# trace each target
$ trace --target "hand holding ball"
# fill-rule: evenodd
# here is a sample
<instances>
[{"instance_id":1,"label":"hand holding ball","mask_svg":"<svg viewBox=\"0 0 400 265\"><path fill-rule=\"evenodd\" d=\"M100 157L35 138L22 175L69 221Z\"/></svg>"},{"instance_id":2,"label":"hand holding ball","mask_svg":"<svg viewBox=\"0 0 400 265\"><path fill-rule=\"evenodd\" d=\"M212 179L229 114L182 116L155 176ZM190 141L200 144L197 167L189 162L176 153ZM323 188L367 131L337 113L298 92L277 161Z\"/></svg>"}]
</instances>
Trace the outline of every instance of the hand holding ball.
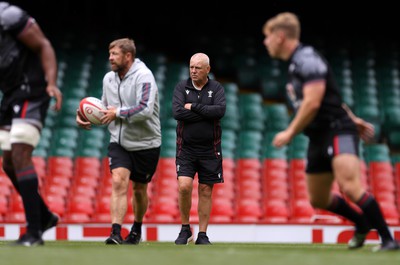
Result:
<instances>
[{"instance_id":1,"label":"hand holding ball","mask_svg":"<svg viewBox=\"0 0 400 265\"><path fill-rule=\"evenodd\" d=\"M94 125L100 125L102 124L100 119L104 114L99 110L107 110L106 106L104 105L100 99L93 97L85 97L80 101L79 108L80 112L85 119L90 122Z\"/></svg>"}]
</instances>

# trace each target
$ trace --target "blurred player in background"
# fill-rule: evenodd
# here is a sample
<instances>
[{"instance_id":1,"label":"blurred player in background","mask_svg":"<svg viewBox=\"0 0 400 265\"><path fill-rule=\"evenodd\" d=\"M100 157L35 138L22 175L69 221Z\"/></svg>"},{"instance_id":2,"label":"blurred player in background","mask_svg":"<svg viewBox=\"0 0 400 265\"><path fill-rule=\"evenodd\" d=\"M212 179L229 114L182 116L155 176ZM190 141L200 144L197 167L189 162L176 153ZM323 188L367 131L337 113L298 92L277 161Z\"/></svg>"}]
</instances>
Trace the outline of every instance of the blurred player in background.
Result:
<instances>
[{"instance_id":1,"label":"blurred player in background","mask_svg":"<svg viewBox=\"0 0 400 265\"><path fill-rule=\"evenodd\" d=\"M273 146L281 147L289 143L295 135L303 131L310 139L308 150L306 173L310 201L313 207L327 210L351 220L355 225L355 233L347 246L351 249L362 247L370 229L375 227L381 238L382 244L374 250L380 251L395 250L399 249L398 243L393 239L378 203L373 196L362 187L361 178L361 168L358 155L359 137L368 141L374 134L374 129L372 125L353 115L344 105L332 71L327 61L313 47L304 45L300 41L300 23L296 15L285 11L271 18L264 25L262 30L265 37L263 42L271 57L289 62L287 90L288 96L297 113L289 125L287 129L276 134L273 140ZM334 180L336 180L342 192L362 210L359 212L349 205L343 197L331 193L332 185Z\"/></svg>"},{"instance_id":2,"label":"blurred player in background","mask_svg":"<svg viewBox=\"0 0 400 265\"><path fill-rule=\"evenodd\" d=\"M50 211L40 195L38 188L39 183L32 159L32 152L38 143L50 102L51 97L55 98L56 102L53 108L57 111L61 109L62 101L62 95L56 84L57 78L57 64L55 52L50 42L44 34L36 21L21 8L5 2L0 2L0 88L3 94L0 111L0 142L3 153L3 168L22 198L27 224L27 230L13 245L31 246L44 245L42 234L48 229L57 225L59 218Z\"/></svg>"},{"instance_id":3,"label":"blurred player in background","mask_svg":"<svg viewBox=\"0 0 400 265\"><path fill-rule=\"evenodd\" d=\"M127 38L112 41L109 46L109 59L112 71L108 72L103 79L103 90L102 101L108 108L104 113L102 124L108 124L108 129L111 135L108 151L109 161L112 177L111 211L112 227L110 237L106 239L105 244L139 244L141 240L142 226L143 219L148 208L148 199L147 188L156 170L159 159L161 142L161 132L158 88L153 74L143 61L136 57L136 47L134 41ZM130 180L133 185L133 202L134 222L130 232L124 240L121 236L121 228L127 209L128 190ZM86 129L90 129L91 124L83 118L78 109L76 119L79 126Z\"/></svg>"}]
</instances>

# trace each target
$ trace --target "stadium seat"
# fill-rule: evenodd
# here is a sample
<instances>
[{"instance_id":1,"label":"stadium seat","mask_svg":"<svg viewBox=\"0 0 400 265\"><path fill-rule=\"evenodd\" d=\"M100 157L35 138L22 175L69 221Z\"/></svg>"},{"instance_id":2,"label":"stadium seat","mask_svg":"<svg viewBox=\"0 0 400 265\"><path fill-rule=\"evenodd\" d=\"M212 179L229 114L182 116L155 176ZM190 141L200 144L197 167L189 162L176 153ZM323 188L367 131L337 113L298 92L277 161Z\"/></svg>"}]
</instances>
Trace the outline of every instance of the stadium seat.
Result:
<instances>
[{"instance_id":1,"label":"stadium seat","mask_svg":"<svg viewBox=\"0 0 400 265\"><path fill-rule=\"evenodd\" d=\"M65 157L54 156L50 156L47 161L48 169L48 175L53 176L61 176L72 177L74 173L73 169L74 169L73 159L72 158L67 156Z\"/></svg>"},{"instance_id":2,"label":"stadium seat","mask_svg":"<svg viewBox=\"0 0 400 265\"><path fill-rule=\"evenodd\" d=\"M66 207L65 218L62 219L66 221L64 222L79 223L83 223L88 222L91 220L91 216L93 215L95 211L94 204L93 200L87 196L80 195L76 195L74 196L69 196Z\"/></svg>"},{"instance_id":3,"label":"stadium seat","mask_svg":"<svg viewBox=\"0 0 400 265\"><path fill-rule=\"evenodd\" d=\"M46 203L51 211L62 217L65 215L66 208L65 195L57 194L53 193L53 194L48 193L44 195L43 198Z\"/></svg>"},{"instance_id":4,"label":"stadium seat","mask_svg":"<svg viewBox=\"0 0 400 265\"><path fill-rule=\"evenodd\" d=\"M151 210L153 214L151 217L151 220L157 222L161 222L170 223L175 222L177 217L179 213L178 208L178 203L176 199L175 198L171 198L171 196L155 196L152 200L152 205Z\"/></svg>"},{"instance_id":5,"label":"stadium seat","mask_svg":"<svg viewBox=\"0 0 400 265\"><path fill-rule=\"evenodd\" d=\"M94 156L92 157L76 157L74 160L74 168L75 176L79 178L82 177L92 177L92 178L96 179L100 178L101 170L101 162L99 158Z\"/></svg>"},{"instance_id":6,"label":"stadium seat","mask_svg":"<svg viewBox=\"0 0 400 265\"><path fill-rule=\"evenodd\" d=\"M0 175L0 194L4 196L9 196L13 190L14 188L10 179L4 174L5 175Z\"/></svg>"},{"instance_id":7,"label":"stadium seat","mask_svg":"<svg viewBox=\"0 0 400 265\"><path fill-rule=\"evenodd\" d=\"M283 200L279 200L271 199L272 200L265 201L263 207L263 221L265 221L273 223L284 223L288 221L289 217L289 211L287 205Z\"/></svg>"},{"instance_id":8,"label":"stadium seat","mask_svg":"<svg viewBox=\"0 0 400 265\"><path fill-rule=\"evenodd\" d=\"M9 208L8 206L9 211L5 214L4 219L5 222L10 223L24 223L26 222L24 208L21 196L14 190L9 197Z\"/></svg>"},{"instance_id":9,"label":"stadium seat","mask_svg":"<svg viewBox=\"0 0 400 265\"><path fill-rule=\"evenodd\" d=\"M258 200L250 199L240 199L242 200L237 200L235 204L236 212L235 217L235 221L241 223L251 223L255 224L259 222L262 216L261 206Z\"/></svg>"},{"instance_id":10,"label":"stadium seat","mask_svg":"<svg viewBox=\"0 0 400 265\"><path fill-rule=\"evenodd\" d=\"M310 223L314 222L315 212L308 199L299 199L295 200L291 200L289 205L290 211L290 215L289 220L293 222L300 223Z\"/></svg>"},{"instance_id":11,"label":"stadium seat","mask_svg":"<svg viewBox=\"0 0 400 265\"><path fill-rule=\"evenodd\" d=\"M3 195L0 195L0 223L3 222L6 214L7 213L9 212L8 205L8 200L7 196Z\"/></svg>"},{"instance_id":12,"label":"stadium seat","mask_svg":"<svg viewBox=\"0 0 400 265\"><path fill-rule=\"evenodd\" d=\"M225 182L223 183L219 183L214 185L213 190L213 198L217 198L216 199L220 198L224 198L232 200L235 198L236 194L235 189L235 185L233 181L234 180L228 180L224 177L225 178ZM224 174L225 176L225 171Z\"/></svg>"},{"instance_id":13,"label":"stadium seat","mask_svg":"<svg viewBox=\"0 0 400 265\"><path fill-rule=\"evenodd\" d=\"M98 223L109 223L111 222L110 205L110 195L106 195L102 194L104 195L99 195L96 197L95 204L95 211L92 217L92 221Z\"/></svg>"},{"instance_id":14,"label":"stadium seat","mask_svg":"<svg viewBox=\"0 0 400 265\"><path fill-rule=\"evenodd\" d=\"M222 197L220 196L214 196L212 202L212 208L209 222L212 223L229 223L233 220L234 212L233 203L231 199ZM217 186L223 186L221 185L214 185Z\"/></svg>"}]
</instances>

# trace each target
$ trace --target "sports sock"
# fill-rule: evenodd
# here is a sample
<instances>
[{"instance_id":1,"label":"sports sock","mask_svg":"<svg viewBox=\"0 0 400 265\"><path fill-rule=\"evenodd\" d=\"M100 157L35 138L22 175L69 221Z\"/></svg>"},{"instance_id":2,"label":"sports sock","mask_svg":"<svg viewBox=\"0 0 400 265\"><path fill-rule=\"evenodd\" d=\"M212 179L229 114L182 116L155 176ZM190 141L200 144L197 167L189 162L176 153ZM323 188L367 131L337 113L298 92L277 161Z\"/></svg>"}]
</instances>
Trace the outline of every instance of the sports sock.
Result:
<instances>
[{"instance_id":1,"label":"sports sock","mask_svg":"<svg viewBox=\"0 0 400 265\"><path fill-rule=\"evenodd\" d=\"M49 220L51 216L51 213L49 209L40 195L39 197L40 201L41 217L42 227L44 227L47 223ZM12 182L14 187L20 195L20 190L17 178L15 173L14 170L7 170L6 173L9 178Z\"/></svg>"},{"instance_id":2,"label":"sports sock","mask_svg":"<svg viewBox=\"0 0 400 265\"><path fill-rule=\"evenodd\" d=\"M33 166L29 166L25 168L17 171L16 174L18 181L19 190L21 195L24 207L27 224L27 229L30 234L37 237L41 236L41 206L40 204L41 198L38 192L38 178Z\"/></svg>"},{"instance_id":3,"label":"sports sock","mask_svg":"<svg viewBox=\"0 0 400 265\"><path fill-rule=\"evenodd\" d=\"M142 222L140 222L134 221L133 225L131 230L134 232L138 233L136 234L141 234Z\"/></svg>"},{"instance_id":4,"label":"sports sock","mask_svg":"<svg viewBox=\"0 0 400 265\"><path fill-rule=\"evenodd\" d=\"M190 224L182 224L182 230L190 230Z\"/></svg>"},{"instance_id":5,"label":"sports sock","mask_svg":"<svg viewBox=\"0 0 400 265\"><path fill-rule=\"evenodd\" d=\"M378 203L372 195L366 192L365 192L358 201L357 204L362 210L369 222L378 232L382 239L382 242L385 243L393 240L393 239Z\"/></svg>"},{"instance_id":6,"label":"sports sock","mask_svg":"<svg viewBox=\"0 0 400 265\"><path fill-rule=\"evenodd\" d=\"M121 232L121 225L116 223L113 223L112 226L112 233L114 234L118 234L118 236Z\"/></svg>"},{"instance_id":7,"label":"sports sock","mask_svg":"<svg viewBox=\"0 0 400 265\"><path fill-rule=\"evenodd\" d=\"M340 196L336 194L333 197L331 204L328 206L327 210L344 217L353 222L356 226L357 231L361 233L365 233L369 231L369 226L366 219L364 215L359 213L353 208Z\"/></svg>"}]
</instances>

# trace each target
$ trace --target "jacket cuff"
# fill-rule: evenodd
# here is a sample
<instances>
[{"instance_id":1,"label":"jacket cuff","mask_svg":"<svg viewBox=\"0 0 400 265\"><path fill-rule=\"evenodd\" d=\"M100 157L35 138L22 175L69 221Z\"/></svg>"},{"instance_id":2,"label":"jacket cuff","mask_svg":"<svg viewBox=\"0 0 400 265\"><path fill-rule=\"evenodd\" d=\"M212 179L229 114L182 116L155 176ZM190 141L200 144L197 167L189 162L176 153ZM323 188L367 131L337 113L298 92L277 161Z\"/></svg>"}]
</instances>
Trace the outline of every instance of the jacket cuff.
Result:
<instances>
[{"instance_id":1,"label":"jacket cuff","mask_svg":"<svg viewBox=\"0 0 400 265\"><path fill-rule=\"evenodd\" d=\"M120 107L116 108L116 117L119 118L120 118Z\"/></svg>"}]
</instances>

